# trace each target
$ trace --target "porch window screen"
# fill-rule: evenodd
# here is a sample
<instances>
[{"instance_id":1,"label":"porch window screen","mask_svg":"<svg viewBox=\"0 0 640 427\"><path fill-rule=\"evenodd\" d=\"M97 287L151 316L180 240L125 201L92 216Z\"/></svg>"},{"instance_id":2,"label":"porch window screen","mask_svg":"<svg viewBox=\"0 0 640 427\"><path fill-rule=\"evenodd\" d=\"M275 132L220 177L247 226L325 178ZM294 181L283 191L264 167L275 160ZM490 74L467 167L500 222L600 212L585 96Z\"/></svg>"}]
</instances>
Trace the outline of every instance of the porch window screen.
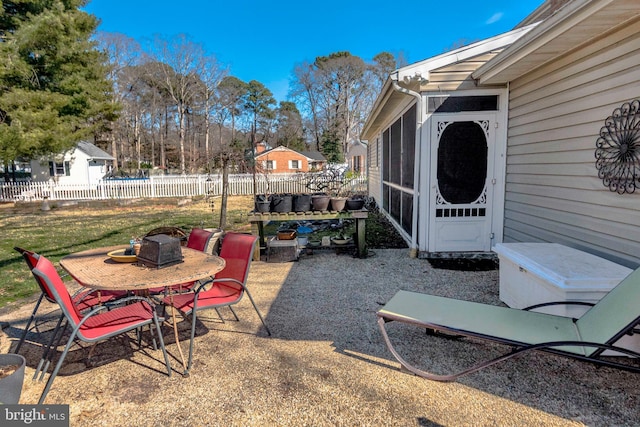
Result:
<instances>
[{"instance_id":1,"label":"porch window screen","mask_svg":"<svg viewBox=\"0 0 640 427\"><path fill-rule=\"evenodd\" d=\"M383 181L389 181L389 176L390 176L389 172L390 168L389 164L390 150L389 152L390 142L390 129L386 129L383 134L383 139L382 146L383 154L382 159L383 157L382 177Z\"/></svg>"},{"instance_id":2,"label":"porch window screen","mask_svg":"<svg viewBox=\"0 0 640 427\"><path fill-rule=\"evenodd\" d=\"M406 232L410 234L412 229L413 202L413 197L411 194L403 192L401 193L402 197L402 202L401 200L402 208L401 216L402 222L402 227Z\"/></svg>"},{"instance_id":3,"label":"porch window screen","mask_svg":"<svg viewBox=\"0 0 640 427\"><path fill-rule=\"evenodd\" d=\"M488 149L485 134L481 127L475 122L456 122L449 125L442 134L438 150L438 163L437 176L439 189L442 196L447 202L455 204L465 204L472 203L480 197L485 186L487 166L487 155Z\"/></svg>"},{"instance_id":4,"label":"porch window screen","mask_svg":"<svg viewBox=\"0 0 640 427\"><path fill-rule=\"evenodd\" d=\"M415 104L382 133L382 154L383 204L382 209L388 213L407 234L412 234L413 198L414 183L415 147L417 108Z\"/></svg>"},{"instance_id":5,"label":"porch window screen","mask_svg":"<svg viewBox=\"0 0 640 427\"><path fill-rule=\"evenodd\" d=\"M402 179L401 183L403 187L412 188L414 187L414 174L415 152L416 117L416 106L414 105L403 115L402 144L402 152L401 156L402 160L402 168L401 166Z\"/></svg>"},{"instance_id":6,"label":"porch window screen","mask_svg":"<svg viewBox=\"0 0 640 427\"><path fill-rule=\"evenodd\" d=\"M390 160L389 182L396 184L401 184L401 175L402 159L401 155L402 143L402 123L400 118L391 127L391 134L390 155L389 162Z\"/></svg>"}]
</instances>

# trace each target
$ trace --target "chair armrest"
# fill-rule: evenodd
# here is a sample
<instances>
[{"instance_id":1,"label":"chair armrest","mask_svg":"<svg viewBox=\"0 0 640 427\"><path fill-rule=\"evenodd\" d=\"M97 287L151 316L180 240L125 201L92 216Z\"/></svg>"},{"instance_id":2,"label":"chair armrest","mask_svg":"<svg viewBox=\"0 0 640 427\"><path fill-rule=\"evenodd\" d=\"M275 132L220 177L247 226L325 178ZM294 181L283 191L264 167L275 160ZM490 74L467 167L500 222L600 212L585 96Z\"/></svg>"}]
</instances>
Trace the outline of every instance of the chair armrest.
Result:
<instances>
[{"instance_id":1,"label":"chair armrest","mask_svg":"<svg viewBox=\"0 0 640 427\"><path fill-rule=\"evenodd\" d=\"M220 279L215 279L210 282L212 283L229 282L236 283L245 287L245 284L242 282L232 278L218 278Z\"/></svg>"},{"instance_id":2,"label":"chair armrest","mask_svg":"<svg viewBox=\"0 0 640 427\"><path fill-rule=\"evenodd\" d=\"M205 290L206 286L214 282L213 276L209 278L205 280L202 280L198 281L198 285L195 286L193 290L196 294L204 290Z\"/></svg>"},{"instance_id":3,"label":"chair armrest","mask_svg":"<svg viewBox=\"0 0 640 427\"><path fill-rule=\"evenodd\" d=\"M549 302L532 305L524 308L521 310L528 311L533 310L539 308L557 305L574 305L587 306L591 307L595 305L595 303L586 302L578 301L556 301L552 302Z\"/></svg>"},{"instance_id":4,"label":"chair armrest","mask_svg":"<svg viewBox=\"0 0 640 427\"><path fill-rule=\"evenodd\" d=\"M213 278L206 281L201 284L196 288L195 288L193 293L198 294L202 291L207 290L204 288L210 288L210 285L213 285L215 283L220 283L229 282L238 284L244 288L245 289L247 288L246 287L244 283L235 279L231 278L221 278L217 279Z\"/></svg>"}]
</instances>

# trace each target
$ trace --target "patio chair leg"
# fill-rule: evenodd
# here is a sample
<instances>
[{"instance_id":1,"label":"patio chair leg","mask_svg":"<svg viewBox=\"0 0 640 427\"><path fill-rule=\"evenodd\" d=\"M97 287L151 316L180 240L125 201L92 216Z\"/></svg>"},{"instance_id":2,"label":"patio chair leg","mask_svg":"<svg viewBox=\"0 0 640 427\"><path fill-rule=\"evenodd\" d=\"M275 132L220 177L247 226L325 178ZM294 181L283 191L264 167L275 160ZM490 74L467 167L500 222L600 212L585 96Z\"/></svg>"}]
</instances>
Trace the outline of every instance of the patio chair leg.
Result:
<instances>
[{"instance_id":1,"label":"patio chair leg","mask_svg":"<svg viewBox=\"0 0 640 427\"><path fill-rule=\"evenodd\" d=\"M229 306L228 307L234 316L236 321L239 321L239 318L234 310L231 305Z\"/></svg>"},{"instance_id":2,"label":"patio chair leg","mask_svg":"<svg viewBox=\"0 0 640 427\"><path fill-rule=\"evenodd\" d=\"M223 322L221 323L225 323L225 321L220 312L218 308L217 307L215 308L214 309L218 315L220 319Z\"/></svg>"},{"instance_id":3,"label":"patio chair leg","mask_svg":"<svg viewBox=\"0 0 640 427\"><path fill-rule=\"evenodd\" d=\"M17 354L25 340L27 334L32 322L34 321L37 311L44 297L44 293L41 293L37 301L29 319L21 335L17 346L14 352Z\"/></svg>"},{"instance_id":4,"label":"patio chair leg","mask_svg":"<svg viewBox=\"0 0 640 427\"><path fill-rule=\"evenodd\" d=\"M164 359L165 359L165 363L169 378L171 375L171 367L168 356L165 346L161 330L159 321L156 315L154 315L154 320L155 326L160 344L160 346L162 350ZM154 342L155 344L155 340L154 338Z\"/></svg>"},{"instance_id":5,"label":"patio chair leg","mask_svg":"<svg viewBox=\"0 0 640 427\"><path fill-rule=\"evenodd\" d=\"M271 333L262 316L250 293L249 292L245 287L245 291L251 302L259 317L269 336L271 336Z\"/></svg>"},{"instance_id":6,"label":"patio chair leg","mask_svg":"<svg viewBox=\"0 0 640 427\"><path fill-rule=\"evenodd\" d=\"M36 380L38 376L43 368L44 364L49 360L50 354L52 352L52 348L62 324L65 316L61 315L54 329L51 337L48 343L43 349L43 353L40 360L38 365L34 373L32 380ZM65 325L62 329L66 328L66 322ZM42 380L42 377L39 379ZM48 369L48 362L47 367Z\"/></svg>"},{"instance_id":7,"label":"patio chair leg","mask_svg":"<svg viewBox=\"0 0 640 427\"><path fill-rule=\"evenodd\" d=\"M44 401L52 385L69 350L75 338L77 332L75 329L71 334L62 354L55 367L47 382L43 391L39 399L38 404L42 404Z\"/></svg>"},{"instance_id":8,"label":"patio chair leg","mask_svg":"<svg viewBox=\"0 0 640 427\"><path fill-rule=\"evenodd\" d=\"M154 332L153 331L153 327L150 323L149 328L149 332L151 336L152 344L154 351L157 351L158 349L157 343Z\"/></svg>"},{"instance_id":9,"label":"patio chair leg","mask_svg":"<svg viewBox=\"0 0 640 427\"><path fill-rule=\"evenodd\" d=\"M189 374L190 369L192 365L193 350L194 346L194 342L196 326L196 317L197 319L196 313L195 306L194 309L192 313L192 320L191 333L189 351L188 359L187 368L185 372L185 376Z\"/></svg>"},{"instance_id":10,"label":"patio chair leg","mask_svg":"<svg viewBox=\"0 0 640 427\"><path fill-rule=\"evenodd\" d=\"M59 328L59 334L54 346L49 348L45 365L42 371L40 376L39 381L42 381L45 375L48 371L49 367L54 355L54 349L57 349L59 347L63 337L68 324L66 318L64 325Z\"/></svg>"}]
</instances>

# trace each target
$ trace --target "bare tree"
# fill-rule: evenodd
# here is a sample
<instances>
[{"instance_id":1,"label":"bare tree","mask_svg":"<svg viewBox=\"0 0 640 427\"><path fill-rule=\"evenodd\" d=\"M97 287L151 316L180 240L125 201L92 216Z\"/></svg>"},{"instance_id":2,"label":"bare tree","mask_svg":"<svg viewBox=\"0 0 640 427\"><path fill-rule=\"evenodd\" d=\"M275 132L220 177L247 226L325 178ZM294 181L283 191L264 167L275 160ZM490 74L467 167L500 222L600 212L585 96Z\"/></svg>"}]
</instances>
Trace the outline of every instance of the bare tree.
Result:
<instances>
[{"instance_id":1,"label":"bare tree","mask_svg":"<svg viewBox=\"0 0 640 427\"><path fill-rule=\"evenodd\" d=\"M203 74L205 53L202 45L191 41L186 35L179 35L170 40L166 40L160 37L156 38L153 49L154 56L157 61L156 63L162 72L164 87L176 106L179 142L180 170L182 174L186 173L185 147L186 135L186 114L196 100L200 84L199 79Z\"/></svg>"},{"instance_id":2,"label":"bare tree","mask_svg":"<svg viewBox=\"0 0 640 427\"><path fill-rule=\"evenodd\" d=\"M203 110L205 121L204 120L205 148L205 157L207 164L207 170L211 158L210 147L210 134L211 116L213 113L213 107L216 102L216 94L219 85L227 73L227 70L221 67L216 58L212 56L207 56L205 60L200 81L202 86Z\"/></svg>"},{"instance_id":3,"label":"bare tree","mask_svg":"<svg viewBox=\"0 0 640 427\"><path fill-rule=\"evenodd\" d=\"M124 82L123 73L138 63L142 53L140 45L133 39L121 33L98 32L97 39L100 49L104 51L108 59L109 69L108 74L108 78L114 85L114 90L111 98L111 102L120 106L124 103L126 94L128 89ZM116 137L117 131L112 128L112 132L107 136L110 142L112 156L116 159L114 163L114 170L118 169L118 150ZM113 125L118 126L118 121Z\"/></svg>"},{"instance_id":4,"label":"bare tree","mask_svg":"<svg viewBox=\"0 0 640 427\"><path fill-rule=\"evenodd\" d=\"M314 63L318 80L322 83L321 104L327 116L329 130L335 130L340 138L342 146L342 153L346 153L347 143L353 137L358 138L358 124L355 118L361 115L358 109L361 105L360 101L366 86L364 82L365 70L365 62L360 58L352 55L348 52L338 52L325 57L318 57Z\"/></svg>"},{"instance_id":5,"label":"bare tree","mask_svg":"<svg viewBox=\"0 0 640 427\"><path fill-rule=\"evenodd\" d=\"M316 82L313 65L306 62L298 65L294 68L293 90L292 93L297 102L302 106L302 111L305 112L311 123L311 129L316 150L320 152L321 134L325 126L321 122L321 115L318 98L319 90L317 89L318 83Z\"/></svg>"},{"instance_id":6,"label":"bare tree","mask_svg":"<svg viewBox=\"0 0 640 427\"><path fill-rule=\"evenodd\" d=\"M316 148L326 154L328 149L333 149L333 143L326 146L326 141L338 141L343 153L331 153L343 156L349 141L358 138L365 120L382 85L388 76L401 60L386 52L376 55L370 64L365 63L362 59L347 52L336 52L327 56L317 57L312 64L304 63L297 65L293 70L292 95L300 106L300 110L311 125Z\"/></svg>"},{"instance_id":7,"label":"bare tree","mask_svg":"<svg viewBox=\"0 0 640 427\"><path fill-rule=\"evenodd\" d=\"M219 129L219 151L218 156L220 160L222 172L222 192L220 212L220 220L219 227L222 229L226 228L228 193L228 177L230 164L235 159L242 158L243 149L238 149L240 144L236 144L236 117L241 114L241 110L247 91L247 84L235 77L231 76L227 76L223 78L218 86L216 112L215 116ZM223 137L226 123L229 118L231 127L230 136L226 144Z\"/></svg>"},{"instance_id":8,"label":"bare tree","mask_svg":"<svg viewBox=\"0 0 640 427\"><path fill-rule=\"evenodd\" d=\"M277 122L276 129L276 141L278 145L282 145L298 151L303 151L307 149L306 145L303 138L304 130L301 115L295 103L287 101L282 101L276 111L276 118Z\"/></svg>"}]
</instances>

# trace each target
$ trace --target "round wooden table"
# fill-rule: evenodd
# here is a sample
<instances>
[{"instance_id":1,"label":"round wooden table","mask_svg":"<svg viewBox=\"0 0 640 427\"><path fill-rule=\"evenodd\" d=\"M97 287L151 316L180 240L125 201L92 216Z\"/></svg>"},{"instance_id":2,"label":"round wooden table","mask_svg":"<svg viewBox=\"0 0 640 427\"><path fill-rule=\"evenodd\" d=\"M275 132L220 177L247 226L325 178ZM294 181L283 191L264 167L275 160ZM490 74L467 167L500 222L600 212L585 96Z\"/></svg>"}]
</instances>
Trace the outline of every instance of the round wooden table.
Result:
<instances>
[{"instance_id":1,"label":"round wooden table","mask_svg":"<svg viewBox=\"0 0 640 427\"><path fill-rule=\"evenodd\" d=\"M82 286L98 290L117 290L140 291L156 288L169 287L173 285L193 282L212 278L225 267L225 260L220 257L185 247L181 247L183 262L160 268L150 268L136 262L129 263L113 261L107 254L118 249L124 249L129 246L116 246L93 249L71 254L60 260L60 265ZM172 320L175 338L182 361L185 376L187 374L186 364L179 340L176 317L176 313L172 311Z\"/></svg>"},{"instance_id":2,"label":"round wooden table","mask_svg":"<svg viewBox=\"0 0 640 427\"><path fill-rule=\"evenodd\" d=\"M108 252L129 247L120 245L116 246L93 249L71 254L61 259L60 264L71 276L83 286L101 290L127 290L136 291L168 286L211 278L225 267L225 261L220 257L185 247L181 247L183 262L161 268L154 268L146 267L136 262L130 263L116 262L107 256Z\"/></svg>"}]
</instances>

